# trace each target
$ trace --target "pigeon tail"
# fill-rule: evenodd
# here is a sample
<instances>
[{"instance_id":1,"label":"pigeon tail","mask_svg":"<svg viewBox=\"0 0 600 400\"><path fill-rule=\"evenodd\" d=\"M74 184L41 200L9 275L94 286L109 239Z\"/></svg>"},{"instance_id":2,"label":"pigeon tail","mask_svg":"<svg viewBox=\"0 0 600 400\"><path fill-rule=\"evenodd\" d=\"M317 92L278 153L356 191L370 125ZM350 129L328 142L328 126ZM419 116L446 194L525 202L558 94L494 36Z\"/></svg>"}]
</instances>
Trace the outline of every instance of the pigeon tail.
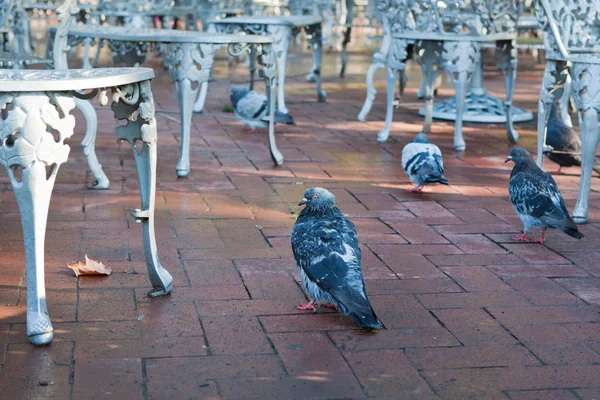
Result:
<instances>
[{"instance_id":1,"label":"pigeon tail","mask_svg":"<svg viewBox=\"0 0 600 400\"><path fill-rule=\"evenodd\" d=\"M366 330L376 330L385 329L383 325L379 320L372 309L370 315L361 316L355 313L350 314L353 319L357 325Z\"/></svg>"},{"instance_id":2,"label":"pigeon tail","mask_svg":"<svg viewBox=\"0 0 600 400\"><path fill-rule=\"evenodd\" d=\"M440 183L446 185L448 185L449 184L447 178L446 178L442 175L426 175L424 181L426 183Z\"/></svg>"},{"instance_id":3,"label":"pigeon tail","mask_svg":"<svg viewBox=\"0 0 600 400\"><path fill-rule=\"evenodd\" d=\"M563 227L559 227L562 231L570 236L575 238L577 239L581 239L585 236L580 232L579 232L577 228Z\"/></svg>"},{"instance_id":4,"label":"pigeon tail","mask_svg":"<svg viewBox=\"0 0 600 400\"><path fill-rule=\"evenodd\" d=\"M296 125L295 121L294 121L292 116L290 114L286 114L279 111L280 110L275 110L274 117L274 122L277 123L283 123L289 125Z\"/></svg>"}]
</instances>

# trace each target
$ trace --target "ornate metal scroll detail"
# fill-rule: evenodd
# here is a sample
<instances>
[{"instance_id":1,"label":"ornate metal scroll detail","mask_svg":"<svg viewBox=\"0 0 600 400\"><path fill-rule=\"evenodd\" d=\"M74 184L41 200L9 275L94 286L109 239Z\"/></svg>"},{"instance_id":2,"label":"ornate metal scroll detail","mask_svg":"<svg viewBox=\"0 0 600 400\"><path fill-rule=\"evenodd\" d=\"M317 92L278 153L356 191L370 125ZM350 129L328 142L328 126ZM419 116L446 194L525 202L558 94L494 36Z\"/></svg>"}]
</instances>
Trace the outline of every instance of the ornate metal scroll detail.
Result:
<instances>
[{"instance_id":1,"label":"ornate metal scroll detail","mask_svg":"<svg viewBox=\"0 0 600 400\"><path fill-rule=\"evenodd\" d=\"M573 78L572 83L572 92L577 108L581 112L585 112L592 108L598 112L600 112L600 83L597 78L600 77L600 64L575 63L571 68Z\"/></svg>"},{"instance_id":2,"label":"ornate metal scroll detail","mask_svg":"<svg viewBox=\"0 0 600 400\"><path fill-rule=\"evenodd\" d=\"M169 69L172 79L177 82L187 79L194 82L203 82L209 80L215 52L222 46L218 44L175 43L174 43L168 44L168 52L162 56Z\"/></svg>"},{"instance_id":3,"label":"ornate metal scroll detail","mask_svg":"<svg viewBox=\"0 0 600 400\"><path fill-rule=\"evenodd\" d=\"M477 42L457 41L445 41L443 45L443 50L442 54L444 61L444 67L447 72L454 76L461 73L465 72L469 74L468 80L475 69L480 60L480 46Z\"/></svg>"}]
</instances>

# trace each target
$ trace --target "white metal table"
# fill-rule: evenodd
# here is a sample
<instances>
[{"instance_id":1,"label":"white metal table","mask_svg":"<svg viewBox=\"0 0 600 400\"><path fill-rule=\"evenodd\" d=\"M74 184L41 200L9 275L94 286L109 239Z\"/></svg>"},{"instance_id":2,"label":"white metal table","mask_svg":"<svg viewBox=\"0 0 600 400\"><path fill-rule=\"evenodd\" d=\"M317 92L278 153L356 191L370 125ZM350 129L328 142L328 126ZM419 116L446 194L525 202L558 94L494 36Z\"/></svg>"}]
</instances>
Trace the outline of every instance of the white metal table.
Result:
<instances>
[{"instance_id":1,"label":"white metal table","mask_svg":"<svg viewBox=\"0 0 600 400\"><path fill-rule=\"evenodd\" d=\"M44 244L49 204L58 169L68 158L70 147L64 142L74 134L75 118L69 113L75 108L75 99L90 99L98 95L102 106L110 103L116 119L127 121L125 125L116 127L117 138L130 142L137 168L141 199L141 208L132 211L136 221L142 224L145 257L149 276L153 289L148 295L155 297L169 294L172 289L172 277L161 265L157 251L154 228L154 211L156 184L157 138L154 102L149 81L154 77L154 72L147 68L112 68L87 70L0 70L0 108L4 112L0 122L0 163L7 170L20 211L23 230L26 257L27 293L27 335L34 345L45 345L53 340L53 329L47 309L44 278ZM141 142L141 150L136 150L136 142ZM110 101L107 93L110 89Z\"/></svg>"},{"instance_id":2,"label":"white metal table","mask_svg":"<svg viewBox=\"0 0 600 400\"><path fill-rule=\"evenodd\" d=\"M296 35L301 29L305 30L308 41L312 48L313 64L309 77L314 76L316 84L318 102L325 102L327 97L321 86L321 78L320 74L322 53L322 19L317 16L275 16L271 17L261 16L239 16L220 19L212 24L217 32L226 33L244 32L248 35L267 35L273 37L273 48L276 58L278 81L277 106L280 113L289 114L285 101L285 81L287 57L292 36ZM201 104L196 104L195 111L201 109ZM250 69L254 68L251 62Z\"/></svg>"},{"instance_id":3,"label":"white metal table","mask_svg":"<svg viewBox=\"0 0 600 400\"><path fill-rule=\"evenodd\" d=\"M271 157L276 165L283 164L283 157L276 146L273 121L275 89L275 71L273 51L273 38L257 35L238 35L176 30L148 29L91 25L78 25L69 29L69 47L84 43L89 38L106 42L115 55L138 54L142 62L145 58L145 53L151 51L161 56L165 65L169 70L178 92L181 120L181 149L176 171L179 177L189 176L190 170L190 134L194 103L202 87L204 93L211 74L215 52L224 45L228 46L229 55L236 56L250 50L257 55L256 60L261 67L259 74L265 81L267 97L269 101L269 115L265 120L269 125L269 144ZM49 28L49 40L52 40L52 28ZM130 64L136 60L129 60Z\"/></svg>"}]
</instances>

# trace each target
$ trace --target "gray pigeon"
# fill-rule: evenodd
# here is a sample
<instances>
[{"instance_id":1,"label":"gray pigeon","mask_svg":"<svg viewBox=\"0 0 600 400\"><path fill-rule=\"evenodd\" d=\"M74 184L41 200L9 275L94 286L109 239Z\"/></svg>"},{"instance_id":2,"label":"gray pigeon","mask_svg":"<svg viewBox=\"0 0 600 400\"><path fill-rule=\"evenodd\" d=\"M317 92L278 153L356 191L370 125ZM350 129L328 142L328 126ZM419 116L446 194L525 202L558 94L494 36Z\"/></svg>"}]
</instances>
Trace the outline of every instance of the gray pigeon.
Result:
<instances>
[{"instance_id":1,"label":"gray pigeon","mask_svg":"<svg viewBox=\"0 0 600 400\"><path fill-rule=\"evenodd\" d=\"M572 220L566 207L560 191L551 175L541 170L535 163L528 152L521 148L514 148L504 162L514 161L515 165L512 170L508 187L511 201L516 212L525 227L523 235L514 237L512 240L527 241L527 235L531 228L542 229L541 238L530 240L543 244L546 228L556 228L577 239L583 238L583 234L579 232L577 226Z\"/></svg>"},{"instance_id":2,"label":"gray pigeon","mask_svg":"<svg viewBox=\"0 0 600 400\"><path fill-rule=\"evenodd\" d=\"M556 107L552 103L548 122L546 138L546 144L551 147L554 151L558 151L562 153L547 152L548 158L559 165L558 170L550 174L559 174L562 167L581 166L582 159L581 152L581 139L573 130L573 129L557 118ZM600 164L595 160L593 169L600 174ZM566 153L575 153L573 154L564 154Z\"/></svg>"},{"instance_id":3,"label":"gray pigeon","mask_svg":"<svg viewBox=\"0 0 600 400\"><path fill-rule=\"evenodd\" d=\"M316 311L315 303L331 308L339 308L344 315L350 315L362 329L373 330L384 328L382 324L374 313L366 292L361 266L361 253L355 227L352 222L345 218L336 205L334 194L322 188L311 188L305 191L303 200L298 205L305 205L296 221L291 234L291 247L300 272L303 286L313 299L307 304L301 304L296 309Z\"/></svg>"},{"instance_id":4,"label":"gray pigeon","mask_svg":"<svg viewBox=\"0 0 600 400\"><path fill-rule=\"evenodd\" d=\"M263 128L267 126L267 122L264 120L268 114L268 102L267 97L263 94L253 90L251 91L245 88L237 86L231 89L230 99L236 116L243 124L247 126L249 131L252 132L258 128ZM284 123L290 125L297 125L289 114L284 114L275 109L274 118L274 123Z\"/></svg>"},{"instance_id":5,"label":"gray pigeon","mask_svg":"<svg viewBox=\"0 0 600 400\"><path fill-rule=\"evenodd\" d=\"M416 185L411 191L420 193L425 185L437 182L447 185L448 181L443 175L444 169L442 155L438 146L429 142L425 133L419 133L414 140L410 142L403 148L402 155L402 166L405 172L412 182Z\"/></svg>"}]
</instances>

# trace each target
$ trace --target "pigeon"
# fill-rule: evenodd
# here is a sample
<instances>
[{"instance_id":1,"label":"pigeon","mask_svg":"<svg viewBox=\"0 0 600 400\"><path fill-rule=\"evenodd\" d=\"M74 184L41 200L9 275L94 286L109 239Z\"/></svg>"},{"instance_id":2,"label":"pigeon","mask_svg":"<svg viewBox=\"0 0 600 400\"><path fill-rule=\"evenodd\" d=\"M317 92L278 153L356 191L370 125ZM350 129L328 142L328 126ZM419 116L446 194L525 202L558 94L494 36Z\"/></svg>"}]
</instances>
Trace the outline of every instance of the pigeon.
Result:
<instances>
[{"instance_id":1,"label":"pigeon","mask_svg":"<svg viewBox=\"0 0 600 400\"><path fill-rule=\"evenodd\" d=\"M556 108L553 103L549 115L546 137L546 144L552 147L553 150L572 154L556 153L552 152L546 153L548 158L559 165L558 170L550 173L553 174L559 174L562 167L581 166L582 159L581 154L581 139L574 131L561 120L557 118ZM593 169L600 174L600 164L595 160Z\"/></svg>"},{"instance_id":2,"label":"pigeon","mask_svg":"<svg viewBox=\"0 0 600 400\"><path fill-rule=\"evenodd\" d=\"M523 235L514 237L513 240L528 241L527 235L531 228L542 229L541 237L530 241L543 244L546 228L556 228L577 239L583 238L583 234L579 232L577 226L572 220L566 207L560 191L551 175L543 171L537 166L528 152L521 148L514 148L504 162L514 161L515 165L512 170L508 186L511 202L524 227Z\"/></svg>"},{"instance_id":3,"label":"pigeon","mask_svg":"<svg viewBox=\"0 0 600 400\"><path fill-rule=\"evenodd\" d=\"M253 133L255 129L267 127L267 122L263 120L268 116L268 102L267 98L264 94L238 86L231 89L230 99L236 116L243 124L247 126L247 131ZM274 123L284 123L290 125L297 125L289 114L285 114L275 109L274 118Z\"/></svg>"},{"instance_id":4,"label":"pigeon","mask_svg":"<svg viewBox=\"0 0 600 400\"><path fill-rule=\"evenodd\" d=\"M340 211L336 204L334 195L326 189L315 187L306 190L299 205L306 205L297 218L291 234L291 247L300 272L303 286L312 299L308 304L300 304L296 309L316 311L316 304L335 309L339 308L344 315L350 315L358 326L369 331L383 328L371 305L366 292L361 265L361 253L355 227Z\"/></svg>"},{"instance_id":5,"label":"pigeon","mask_svg":"<svg viewBox=\"0 0 600 400\"><path fill-rule=\"evenodd\" d=\"M442 155L438 146L429 142L425 133L419 133L414 140L410 142L403 148L402 155L402 166L405 172L412 182L416 185L411 191L416 192L422 191L425 185L437 182L448 185L448 181L443 175L444 169Z\"/></svg>"}]
</instances>

